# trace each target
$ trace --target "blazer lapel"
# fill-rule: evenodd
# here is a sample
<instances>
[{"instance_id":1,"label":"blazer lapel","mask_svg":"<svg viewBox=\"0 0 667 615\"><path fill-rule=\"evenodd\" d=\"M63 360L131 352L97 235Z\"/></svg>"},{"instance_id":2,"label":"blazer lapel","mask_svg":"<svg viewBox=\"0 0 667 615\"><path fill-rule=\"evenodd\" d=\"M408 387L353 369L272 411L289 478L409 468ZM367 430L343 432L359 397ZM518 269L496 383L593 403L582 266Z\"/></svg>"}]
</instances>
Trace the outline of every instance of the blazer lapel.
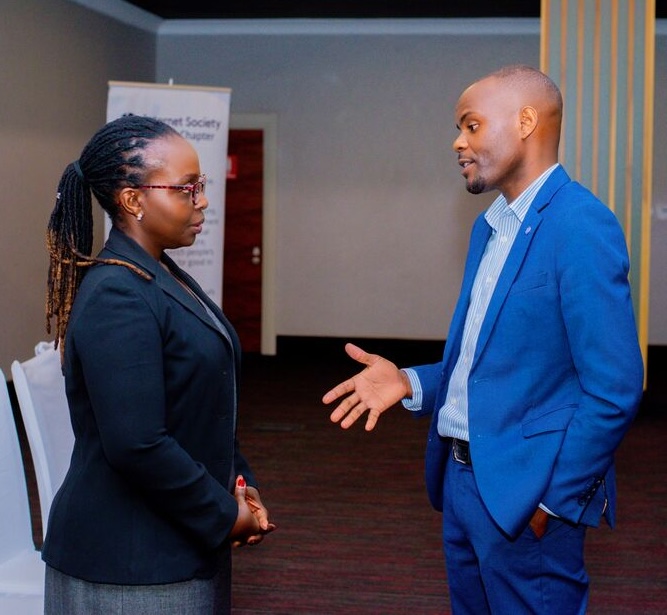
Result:
<instances>
[{"instance_id":1,"label":"blazer lapel","mask_svg":"<svg viewBox=\"0 0 667 615\"><path fill-rule=\"evenodd\" d=\"M487 310L485 318L480 331L475 353L475 360L480 356L488 340L502 306L525 258L537 228L541 221L541 215L531 208L527 213L523 223L519 230L496 285L495 289Z\"/></svg>"},{"instance_id":2,"label":"blazer lapel","mask_svg":"<svg viewBox=\"0 0 667 615\"><path fill-rule=\"evenodd\" d=\"M492 231L482 213L477 220L471 233L470 244L465 266L460 295L452 318L445 348L444 366L446 374L450 374L458 357L467 313L470 303L472 289L476 274Z\"/></svg>"},{"instance_id":3,"label":"blazer lapel","mask_svg":"<svg viewBox=\"0 0 667 615\"><path fill-rule=\"evenodd\" d=\"M495 325L496 320L528 252L534 236L543 218L542 211L550 202L554 194L565 184L571 181L564 169L560 165L552 173L535 197L519 230L501 273L486 313L477 343L474 361L478 360L481 355Z\"/></svg>"},{"instance_id":4,"label":"blazer lapel","mask_svg":"<svg viewBox=\"0 0 667 615\"><path fill-rule=\"evenodd\" d=\"M231 334L232 327L220 309L203 291L197 282L188 274L177 266L170 257L163 255L163 261L169 269L170 273L160 266L157 273L156 281L162 289L208 326L220 334L234 347L235 355L239 354ZM215 322L202 304L205 304L208 308L222 324L222 328ZM180 279L187 287L187 289L182 286L176 278Z\"/></svg>"},{"instance_id":5,"label":"blazer lapel","mask_svg":"<svg viewBox=\"0 0 667 615\"><path fill-rule=\"evenodd\" d=\"M198 299L193 295L194 291L190 285L188 285L192 293L182 286L175 277L176 273L172 273L159 266L156 277L156 282L164 292L171 296L175 300L209 326L215 327L206 313ZM182 275L177 277L182 279Z\"/></svg>"},{"instance_id":6,"label":"blazer lapel","mask_svg":"<svg viewBox=\"0 0 667 615\"><path fill-rule=\"evenodd\" d=\"M132 239L119 230L113 227L104 248L100 254L102 258L115 258L127 261L138 266L152 276L163 291L169 295L209 327L228 341L235 350L235 356L239 356L239 349L231 334L226 335L214 322L196 298L192 295L152 257ZM194 279L178 267L172 259L164 254L163 259L172 273L181 279L201 301L205 303L222 323L228 332L233 330L221 310L200 288Z\"/></svg>"}]
</instances>

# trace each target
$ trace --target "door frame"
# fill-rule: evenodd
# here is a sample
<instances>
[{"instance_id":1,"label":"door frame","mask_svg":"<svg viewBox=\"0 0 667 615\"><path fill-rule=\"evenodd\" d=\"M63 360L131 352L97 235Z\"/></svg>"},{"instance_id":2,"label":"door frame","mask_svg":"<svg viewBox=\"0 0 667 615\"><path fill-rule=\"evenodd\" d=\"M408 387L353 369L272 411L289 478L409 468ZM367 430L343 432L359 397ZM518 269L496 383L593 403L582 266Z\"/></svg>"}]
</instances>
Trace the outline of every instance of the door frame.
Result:
<instances>
[{"instance_id":1,"label":"door frame","mask_svg":"<svg viewBox=\"0 0 667 615\"><path fill-rule=\"evenodd\" d=\"M276 208L277 166L277 114L240 114L230 113L229 130L263 130L263 189L262 222L262 272L261 333L260 351L262 355L275 355L277 351L275 316L276 311L275 300L275 274L277 213Z\"/></svg>"}]
</instances>

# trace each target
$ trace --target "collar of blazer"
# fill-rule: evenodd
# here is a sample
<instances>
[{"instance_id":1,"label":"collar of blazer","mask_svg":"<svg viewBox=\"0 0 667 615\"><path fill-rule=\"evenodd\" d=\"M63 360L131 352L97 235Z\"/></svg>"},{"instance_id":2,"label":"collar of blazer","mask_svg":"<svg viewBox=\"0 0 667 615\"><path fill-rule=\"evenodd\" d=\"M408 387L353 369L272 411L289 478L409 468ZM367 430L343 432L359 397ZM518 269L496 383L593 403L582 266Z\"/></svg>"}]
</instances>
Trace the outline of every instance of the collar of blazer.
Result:
<instances>
[{"instance_id":1,"label":"collar of blazer","mask_svg":"<svg viewBox=\"0 0 667 615\"><path fill-rule=\"evenodd\" d=\"M531 205L529 211L541 212L551 201L556 192L566 184L572 181L563 167L559 164L553 171L535 196ZM519 232L522 233L526 224L524 219L524 224Z\"/></svg>"},{"instance_id":2,"label":"collar of blazer","mask_svg":"<svg viewBox=\"0 0 667 615\"><path fill-rule=\"evenodd\" d=\"M109 236L99 257L104 258L110 256L127 261L139 267L151 276L162 290L181 304L203 322L222 336L233 346L235 356L240 356L240 350L232 333L233 329L220 308L206 294L192 277L184 271L165 253L161 259L168 269L168 271L163 267L131 238L118 229L112 227ZM222 324L225 330L221 330L202 307L201 303L205 304ZM189 292L178 283L177 276L193 294Z\"/></svg>"},{"instance_id":3,"label":"collar of blazer","mask_svg":"<svg viewBox=\"0 0 667 615\"><path fill-rule=\"evenodd\" d=\"M543 211L549 204L557 192L571 180L563 167L559 165L552 173L542 187L535 196L519 230L498 280L481 328L475 352L475 360L479 357L487 342L493 329L495 322L529 249L536 231L543 218ZM484 239L480 236L477 242L471 242L471 250L476 250L477 254L474 258L479 264L490 234L490 228L486 222ZM473 275L468 282L468 292L472 290Z\"/></svg>"}]
</instances>

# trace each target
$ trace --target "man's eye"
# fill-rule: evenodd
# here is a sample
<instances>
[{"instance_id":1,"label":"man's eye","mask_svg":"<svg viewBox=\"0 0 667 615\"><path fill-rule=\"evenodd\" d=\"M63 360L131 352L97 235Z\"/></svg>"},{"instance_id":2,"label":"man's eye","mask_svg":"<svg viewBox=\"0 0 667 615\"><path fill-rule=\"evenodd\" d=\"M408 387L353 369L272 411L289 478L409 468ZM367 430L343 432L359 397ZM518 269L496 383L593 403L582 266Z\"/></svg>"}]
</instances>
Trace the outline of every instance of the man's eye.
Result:
<instances>
[{"instance_id":1,"label":"man's eye","mask_svg":"<svg viewBox=\"0 0 667 615\"><path fill-rule=\"evenodd\" d=\"M468 130L473 133L476 132L479 127L479 124L477 123L473 123L468 125Z\"/></svg>"}]
</instances>

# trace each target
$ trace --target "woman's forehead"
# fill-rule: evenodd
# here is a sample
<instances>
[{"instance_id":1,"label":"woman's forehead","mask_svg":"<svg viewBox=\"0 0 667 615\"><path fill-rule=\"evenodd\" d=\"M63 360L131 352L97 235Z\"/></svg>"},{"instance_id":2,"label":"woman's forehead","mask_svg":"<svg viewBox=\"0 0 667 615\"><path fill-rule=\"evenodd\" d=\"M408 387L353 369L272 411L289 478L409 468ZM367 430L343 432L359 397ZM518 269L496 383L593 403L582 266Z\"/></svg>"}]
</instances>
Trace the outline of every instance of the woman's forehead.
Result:
<instances>
[{"instance_id":1,"label":"woman's forehead","mask_svg":"<svg viewBox=\"0 0 667 615\"><path fill-rule=\"evenodd\" d=\"M199 174L199 161L197 153L193 146L184 138L180 136L169 136L151 141L147 146L144 153L144 159L146 167L156 172L162 170L174 173L179 175Z\"/></svg>"}]
</instances>

